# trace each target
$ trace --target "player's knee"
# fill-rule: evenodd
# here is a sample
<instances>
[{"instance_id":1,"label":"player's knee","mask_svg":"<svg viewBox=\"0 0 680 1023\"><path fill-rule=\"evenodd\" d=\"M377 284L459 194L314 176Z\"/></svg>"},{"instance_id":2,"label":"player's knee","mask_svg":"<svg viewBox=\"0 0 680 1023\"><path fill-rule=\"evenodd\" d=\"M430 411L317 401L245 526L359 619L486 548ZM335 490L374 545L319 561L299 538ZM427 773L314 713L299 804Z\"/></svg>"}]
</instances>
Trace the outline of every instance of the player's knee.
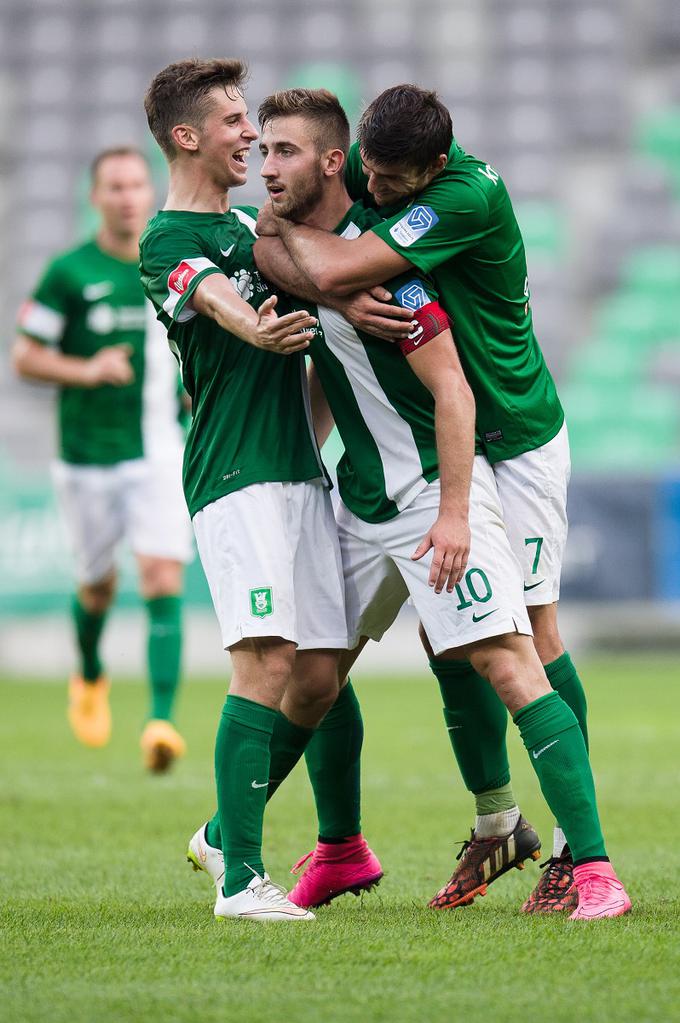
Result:
<instances>
[{"instance_id":1,"label":"player's knee","mask_svg":"<svg viewBox=\"0 0 680 1023\"><path fill-rule=\"evenodd\" d=\"M166 559L149 558L144 560L140 565L140 588L143 598L149 600L165 596L173 596L181 593L182 583L182 567L180 563Z\"/></svg>"},{"instance_id":2,"label":"player's knee","mask_svg":"<svg viewBox=\"0 0 680 1023\"><path fill-rule=\"evenodd\" d=\"M95 614L101 614L108 610L115 594L116 576L112 574L104 579L95 583L83 584L79 589L79 600L86 611Z\"/></svg>"},{"instance_id":3,"label":"player's knee","mask_svg":"<svg viewBox=\"0 0 680 1023\"><path fill-rule=\"evenodd\" d=\"M478 649L469 648L469 658L475 670L489 681L510 712L514 713L522 707L550 691L550 686L529 637L517 636L501 637L498 642L480 644Z\"/></svg>"}]
</instances>

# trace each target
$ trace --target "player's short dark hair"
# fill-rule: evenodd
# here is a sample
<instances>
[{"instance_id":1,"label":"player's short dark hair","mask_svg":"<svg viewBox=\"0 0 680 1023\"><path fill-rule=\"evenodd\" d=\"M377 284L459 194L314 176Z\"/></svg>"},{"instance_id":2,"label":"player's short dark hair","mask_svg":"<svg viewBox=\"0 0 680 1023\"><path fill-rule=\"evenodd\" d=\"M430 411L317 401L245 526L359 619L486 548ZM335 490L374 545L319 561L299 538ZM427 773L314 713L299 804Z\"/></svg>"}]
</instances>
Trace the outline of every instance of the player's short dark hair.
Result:
<instances>
[{"instance_id":1,"label":"player's short dark hair","mask_svg":"<svg viewBox=\"0 0 680 1023\"><path fill-rule=\"evenodd\" d=\"M170 64L154 77L145 95L144 104L150 130L159 145L170 161L178 154L172 138L172 130L177 124L188 123L200 127L211 108L209 93L216 87L241 95L248 73L247 65L238 58L220 59L205 59L191 58Z\"/></svg>"},{"instance_id":2,"label":"player's short dark hair","mask_svg":"<svg viewBox=\"0 0 680 1023\"><path fill-rule=\"evenodd\" d=\"M348 118L337 96L325 89L294 88L277 92L265 98L258 110L259 125L262 129L274 117L301 116L312 123L314 141L318 151L323 152L329 149L339 149L347 155L350 142L350 128Z\"/></svg>"},{"instance_id":3,"label":"player's short dark hair","mask_svg":"<svg viewBox=\"0 0 680 1023\"><path fill-rule=\"evenodd\" d=\"M148 170L150 167L149 161L145 153L137 147L132 145L121 145L118 146L106 148L95 155L90 164L90 178L93 185L96 183L97 175L100 167L103 162L109 158L124 156L134 156L140 158L146 165Z\"/></svg>"},{"instance_id":4,"label":"player's short dark hair","mask_svg":"<svg viewBox=\"0 0 680 1023\"><path fill-rule=\"evenodd\" d=\"M404 165L421 173L431 167L439 155L448 153L453 137L452 116L434 91L424 89L412 84L402 84L384 90L367 108L360 119L357 134L360 149L367 158L381 165Z\"/></svg>"}]
</instances>

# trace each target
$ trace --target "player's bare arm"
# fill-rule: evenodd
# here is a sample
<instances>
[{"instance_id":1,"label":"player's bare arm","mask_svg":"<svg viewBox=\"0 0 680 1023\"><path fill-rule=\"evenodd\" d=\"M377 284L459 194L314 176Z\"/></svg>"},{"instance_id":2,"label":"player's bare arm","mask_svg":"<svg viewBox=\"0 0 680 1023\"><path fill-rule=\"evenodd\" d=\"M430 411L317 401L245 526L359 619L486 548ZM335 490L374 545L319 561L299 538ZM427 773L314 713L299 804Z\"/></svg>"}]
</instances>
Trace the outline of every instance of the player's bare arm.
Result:
<instances>
[{"instance_id":1,"label":"player's bare arm","mask_svg":"<svg viewBox=\"0 0 680 1023\"><path fill-rule=\"evenodd\" d=\"M69 387L97 388L103 385L124 386L134 382L134 372L130 362L132 351L130 345L124 344L103 347L89 358L69 355L48 347L31 337L19 334L12 348L12 365L21 378Z\"/></svg>"},{"instance_id":2,"label":"player's bare arm","mask_svg":"<svg viewBox=\"0 0 680 1023\"><path fill-rule=\"evenodd\" d=\"M306 349L313 335L309 329L315 326L317 321L304 310L293 312L280 317L275 313L276 296L270 296L256 311L241 299L225 275L211 274L200 282L192 297L192 306L197 313L210 317L226 331L236 335L255 347L280 354L289 354Z\"/></svg>"},{"instance_id":3,"label":"player's bare arm","mask_svg":"<svg viewBox=\"0 0 680 1023\"><path fill-rule=\"evenodd\" d=\"M462 370L450 329L446 329L426 343L413 349L407 357L414 372L433 395L435 402L435 428L440 470L441 498L438 518L413 554L414 561L422 557L431 549L435 549L428 581L439 594L445 586L450 593L463 576L469 555L470 535L468 520L470 486L474 452L475 402Z\"/></svg>"},{"instance_id":4,"label":"player's bare arm","mask_svg":"<svg viewBox=\"0 0 680 1023\"><path fill-rule=\"evenodd\" d=\"M356 239L346 239L315 228L281 219L278 224L279 236L297 265L323 294L347 295L361 288L371 288L413 267L406 259L394 251L371 231L366 232Z\"/></svg>"},{"instance_id":5,"label":"player's bare arm","mask_svg":"<svg viewBox=\"0 0 680 1023\"><path fill-rule=\"evenodd\" d=\"M318 446L322 447L328 438L335 424L334 418L316 370L312 362L308 370L308 382L313 424Z\"/></svg>"},{"instance_id":6,"label":"player's bare arm","mask_svg":"<svg viewBox=\"0 0 680 1023\"><path fill-rule=\"evenodd\" d=\"M362 289L344 297L330 295L319 290L305 273L297 266L280 238L269 235L259 237L254 247L255 260L261 273L278 287L304 300L326 305L339 311L355 327L387 341L398 341L407 338L412 329L410 311L389 302L392 294L380 285L368 290Z\"/></svg>"}]
</instances>

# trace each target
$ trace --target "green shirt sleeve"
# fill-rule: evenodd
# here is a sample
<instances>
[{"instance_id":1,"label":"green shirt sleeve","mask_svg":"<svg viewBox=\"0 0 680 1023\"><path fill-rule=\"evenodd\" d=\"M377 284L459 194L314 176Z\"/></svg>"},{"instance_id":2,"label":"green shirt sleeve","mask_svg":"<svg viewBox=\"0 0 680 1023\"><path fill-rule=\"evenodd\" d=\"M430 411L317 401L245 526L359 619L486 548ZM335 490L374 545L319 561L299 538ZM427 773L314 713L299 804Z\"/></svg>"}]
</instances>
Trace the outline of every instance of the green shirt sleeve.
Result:
<instances>
[{"instance_id":1,"label":"green shirt sleeve","mask_svg":"<svg viewBox=\"0 0 680 1023\"><path fill-rule=\"evenodd\" d=\"M368 191L368 179L363 170L363 165L360 154L359 145L356 141L350 148L347 158L345 169L345 185L353 201L370 199L370 195Z\"/></svg>"},{"instance_id":2,"label":"green shirt sleeve","mask_svg":"<svg viewBox=\"0 0 680 1023\"><path fill-rule=\"evenodd\" d=\"M47 267L32 295L23 305L19 311L17 327L20 333L24 334L45 345L58 347L63 335L70 309L70 293L72 286L63 266L58 260L54 260Z\"/></svg>"},{"instance_id":3,"label":"green shirt sleeve","mask_svg":"<svg viewBox=\"0 0 680 1023\"><path fill-rule=\"evenodd\" d=\"M394 250L423 272L428 273L437 266L478 243L486 234L489 221L489 208L487 198L483 191L466 182L446 180L446 171L441 180L435 179L409 208L372 228L374 232Z\"/></svg>"},{"instance_id":4,"label":"green shirt sleeve","mask_svg":"<svg viewBox=\"0 0 680 1023\"><path fill-rule=\"evenodd\" d=\"M222 273L221 269L206 255L205 246L200 237L187 227L177 224L149 232L144 238L140 247L140 269L142 285L157 311L159 318L178 323L188 322L198 314L187 304L202 279L213 273Z\"/></svg>"}]
</instances>

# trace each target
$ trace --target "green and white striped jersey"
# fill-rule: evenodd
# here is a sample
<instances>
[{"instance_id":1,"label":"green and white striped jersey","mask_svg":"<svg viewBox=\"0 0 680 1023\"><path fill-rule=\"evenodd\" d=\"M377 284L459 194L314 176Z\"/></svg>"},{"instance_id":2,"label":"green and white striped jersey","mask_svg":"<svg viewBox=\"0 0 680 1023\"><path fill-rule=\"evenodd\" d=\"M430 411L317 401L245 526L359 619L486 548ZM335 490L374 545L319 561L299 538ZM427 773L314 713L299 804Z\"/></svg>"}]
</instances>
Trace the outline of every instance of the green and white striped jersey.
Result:
<instances>
[{"instance_id":1,"label":"green and white striped jersey","mask_svg":"<svg viewBox=\"0 0 680 1023\"><path fill-rule=\"evenodd\" d=\"M352 512L364 521L376 523L391 519L411 503L420 491L439 475L434 420L434 399L412 370L398 345L387 343L355 329L336 311L319 306L318 317L320 326L310 346L310 352L345 448L337 470L339 491L343 501ZM427 278L411 273L385 284L400 305L415 310L435 299L436 294ZM379 215L358 201L351 207L334 233L353 239L380 221Z\"/></svg>"}]
</instances>

